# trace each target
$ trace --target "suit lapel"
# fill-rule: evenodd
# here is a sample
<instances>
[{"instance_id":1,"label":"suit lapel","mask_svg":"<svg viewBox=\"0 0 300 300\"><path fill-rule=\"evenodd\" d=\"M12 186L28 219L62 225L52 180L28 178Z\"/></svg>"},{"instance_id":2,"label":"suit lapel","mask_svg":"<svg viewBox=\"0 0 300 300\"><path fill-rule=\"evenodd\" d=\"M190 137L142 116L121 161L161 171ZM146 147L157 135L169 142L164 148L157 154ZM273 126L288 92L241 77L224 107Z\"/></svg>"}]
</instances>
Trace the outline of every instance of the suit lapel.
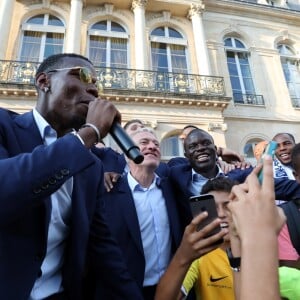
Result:
<instances>
[{"instance_id":1,"label":"suit lapel","mask_svg":"<svg viewBox=\"0 0 300 300\"><path fill-rule=\"evenodd\" d=\"M33 118L33 114L32 111L18 116L15 120L17 128L16 131L17 138L20 146L21 152L32 152L33 149L39 145L43 144L43 141L37 126Z\"/></svg>"},{"instance_id":2,"label":"suit lapel","mask_svg":"<svg viewBox=\"0 0 300 300\"><path fill-rule=\"evenodd\" d=\"M163 195L165 200L166 207L169 220L170 227L170 231L173 242L175 242L175 246L178 247L180 243L181 237L181 231L179 221L179 217L177 209L176 203L172 189L169 183L166 178L162 178L160 182L159 186L162 190Z\"/></svg>"},{"instance_id":3,"label":"suit lapel","mask_svg":"<svg viewBox=\"0 0 300 300\"><path fill-rule=\"evenodd\" d=\"M121 214L122 214L127 225L128 230L130 233L134 242L139 250L143 253L143 248L138 218L134 202L131 191L128 185L127 178L127 176L123 176L120 180L119 188L118 189L121 196L117 201L119 201L121 207L120 208Z\"/></svg>"}]
</instances>

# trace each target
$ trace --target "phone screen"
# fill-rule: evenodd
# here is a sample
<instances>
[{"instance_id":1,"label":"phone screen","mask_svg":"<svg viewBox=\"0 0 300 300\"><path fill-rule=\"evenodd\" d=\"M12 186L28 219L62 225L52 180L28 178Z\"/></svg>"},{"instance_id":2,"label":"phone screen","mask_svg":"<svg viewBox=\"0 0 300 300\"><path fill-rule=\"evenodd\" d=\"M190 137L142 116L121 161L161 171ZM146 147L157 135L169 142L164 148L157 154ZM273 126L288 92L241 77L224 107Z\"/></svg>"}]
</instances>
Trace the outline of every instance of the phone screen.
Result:
<instances>
[{"instance_id":1,"label":"phone screen","mask_svg":"<svg viewBox=\"0 0 300 300\"><path fill-rule=\"evenodd\" d=\"M264 156L265 155L270 155L274 160L275 153L277 146L277 142L273 141L270 141L265 148L265 149L261 157L261 162L263 162ZM261 184L262 184L263 176L263 169L261 169L258 175L258 179L260 183Z\"/></svg>"},{"instance_id":2,"label":"phone screen","mask_svg":"<svg viewBox=\"0 0 300 300\"><path fill-rule=\"evenodd\" d=\"M218 217L217 209L216 206L214 196L209 194L203 194L205 195L194 196L190 197L190 206L192 213L193 217L205 211L207 211L208 215L197 227L197 231L201 230L204 227L210 223ZM218 226L209 234L209 236L217 233L220 232L221 228L222 227Z\"/></svg>"}]
</instances>

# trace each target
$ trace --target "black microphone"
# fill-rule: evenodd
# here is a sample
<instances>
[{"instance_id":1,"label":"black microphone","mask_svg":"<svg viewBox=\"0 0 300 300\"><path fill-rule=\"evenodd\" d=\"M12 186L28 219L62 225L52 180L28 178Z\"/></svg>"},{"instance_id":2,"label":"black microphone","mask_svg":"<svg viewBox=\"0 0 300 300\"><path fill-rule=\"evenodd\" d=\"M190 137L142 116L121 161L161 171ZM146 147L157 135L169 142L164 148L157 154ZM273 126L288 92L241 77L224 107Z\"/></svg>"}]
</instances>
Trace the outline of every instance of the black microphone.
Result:
<instances>
[{"instance_id":1,"label":"black microphone","mask_svg":"<svg viewBox=\"0 0 300 300\"><path fill-rule=\"evenodd\" d=\"M111 127L109 132L112 137L117 144L129 159L133 160L136 164L140 164L144 159L144 157L141 153L139 148L132 140L119 123L115 122L114 122Z\"/></svg>"}]
</instances>

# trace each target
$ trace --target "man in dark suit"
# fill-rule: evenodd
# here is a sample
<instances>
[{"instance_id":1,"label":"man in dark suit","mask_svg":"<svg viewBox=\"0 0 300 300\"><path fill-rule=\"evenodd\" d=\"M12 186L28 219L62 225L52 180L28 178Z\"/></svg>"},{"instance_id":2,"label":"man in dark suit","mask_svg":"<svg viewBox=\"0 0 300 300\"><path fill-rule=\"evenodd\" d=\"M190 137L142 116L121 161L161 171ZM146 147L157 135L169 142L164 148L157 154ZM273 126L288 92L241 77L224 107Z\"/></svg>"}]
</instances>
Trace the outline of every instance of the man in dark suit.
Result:
<instances>
[{"instance_id":1,"label":"man in dark suit","mask_svg":"<svg viewBox=\"0 0 300 300\"><path fill-rule=\"evenodd\" d=\"M167 267L172 255L176 250L180 242L183 230L180 226L178 212L172 187L167 179L159 177L155 171L159 164L161 155L158 141L152 130L147 128L141 128L132 133L131 137L135 143L139 146L141 152L144 156L144 161L138 165L131 161L128 161L129 172L122 176L115 184L112 190L105 195L105 208L110 228L117 240L121 248L127 264L130 273L137 283L143 293L145 300L154 299L154 295L157 283Z\"/></svg>"},{"instance_id":2,"label":"man in dark suit","mask_svg":"<svg viewBox=\"0 0 300 300\"><path fill-rule=\"evenodd\" d=\"M181 207L180 211L182 220L184 220L184 226L187 226L191 222L192 217L189 205L189 197L195 195L200 195L203 185L210 179L225 175L220 168L216 163L217 149L214 143L212 136L202 129L193 129L187 136L184 141L184 146L185 156L189 162L189 164L183 164L170 168L170 178L173 183L176 196ZM276 196L281 199L285 199L290 200L300 194L300 186L294 181L290 181L281 179L283 180L275 180ZM229 178L240 183L244 182L246 178L252 170L252 167L241 170L238 168L233 170L226 174Z\"/></svg>"},{"instance_id":3,"label":"man in dark suit","mask_svg":"<svg viewBox=\"0 0 300 300\"><path fill-rule=\"evenodd\" d=\"M33 111L21 115L2 109L0 111L0 185L1 189L0 208L0 299L18 300L23 299L80 300L93 299L84 295L84 279L89 276L90 271L107 286L109 299L142 299L141 294L128 272L121 253L106 224L101 196L104 192L103 181L103 172L101 162L88 150L97 142L107 134L113 122L120 122L120 114L111 103L98 99L95 70L91 62L83 56L72 54L60 54L48 57L40 66L36 75L36 85L38 96L36 107Z\"/></svg>"}]
</instances>

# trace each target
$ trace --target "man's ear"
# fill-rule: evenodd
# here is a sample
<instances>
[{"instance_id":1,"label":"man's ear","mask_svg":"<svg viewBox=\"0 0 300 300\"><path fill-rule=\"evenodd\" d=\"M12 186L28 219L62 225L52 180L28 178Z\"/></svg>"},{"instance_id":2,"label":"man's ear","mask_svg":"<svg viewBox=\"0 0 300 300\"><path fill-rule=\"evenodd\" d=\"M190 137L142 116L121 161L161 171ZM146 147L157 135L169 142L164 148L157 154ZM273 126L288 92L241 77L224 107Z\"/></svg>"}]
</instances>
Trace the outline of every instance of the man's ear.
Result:
<instances>
[{"instance_id":1,"label":"man's ear","mask_svg":"<svg viewBox=\"0 0 300 300\"><path fill-rule=\"evenodd\" d=\"M35 82L36 87L40 90L45 90L45 88L49 90L49 82L48 77L46 73L42 72L43 73L39 73L36 77Z\"/></svg>"}]
</instances>

